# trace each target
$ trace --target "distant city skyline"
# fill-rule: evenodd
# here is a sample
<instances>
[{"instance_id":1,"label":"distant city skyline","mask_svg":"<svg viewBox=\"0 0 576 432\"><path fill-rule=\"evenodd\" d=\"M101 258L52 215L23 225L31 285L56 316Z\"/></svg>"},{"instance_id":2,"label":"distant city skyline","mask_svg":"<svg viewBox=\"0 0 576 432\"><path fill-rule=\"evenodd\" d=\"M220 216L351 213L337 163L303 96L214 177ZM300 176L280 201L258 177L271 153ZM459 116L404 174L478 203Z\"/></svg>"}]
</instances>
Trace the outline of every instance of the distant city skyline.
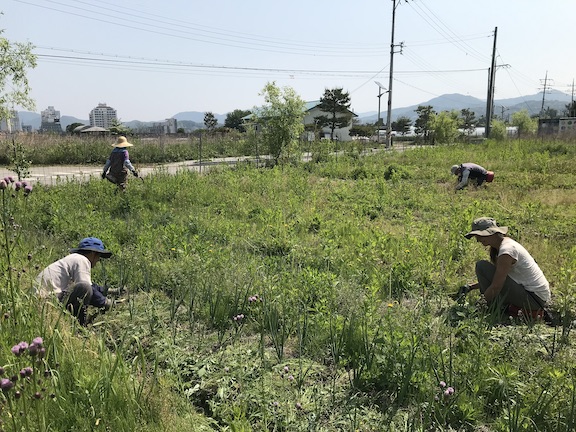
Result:
<instances>
[{"instance_id":1,"label":"distant city skyline","mask_svg":"<svg viewBox=\"0 0 576 432\"><path fill-rule=\"evenodd\" d=\"M329 3L295 0L288 6L280 3L262 4L253 0L212 5L182 0L167 0L161 3L145 0L100 1L96 4L71 0L62 0L57 3L40 0L8 0L1 5L0 27L9 41L32 42L39 66L28 74L37 109L52 105L72 116L85 117L100 100L116 108L120 121L159 121L174 113L186 111L209 111L219 114L261 105L264 101L260 93L267 82L275 81L279 87L290 86L306 101L318 100L327 88L341 87L350 93L353 111L359 113L377 110L379 88L375 81L389 87L392 6L396 3L392 108L407 106L445 94L457 93L485 99L496 27L496 99L534 94L545 86L570 93L576 69L576 58L570 54L571 42L566 36L576 15L576 3L564 0L509 2L487 0L480 5L471 1L435 0L365 0L361 6L338 0ZM382 112L386 108L387 94L382 97Z\"/></svg>"}]
</instances>

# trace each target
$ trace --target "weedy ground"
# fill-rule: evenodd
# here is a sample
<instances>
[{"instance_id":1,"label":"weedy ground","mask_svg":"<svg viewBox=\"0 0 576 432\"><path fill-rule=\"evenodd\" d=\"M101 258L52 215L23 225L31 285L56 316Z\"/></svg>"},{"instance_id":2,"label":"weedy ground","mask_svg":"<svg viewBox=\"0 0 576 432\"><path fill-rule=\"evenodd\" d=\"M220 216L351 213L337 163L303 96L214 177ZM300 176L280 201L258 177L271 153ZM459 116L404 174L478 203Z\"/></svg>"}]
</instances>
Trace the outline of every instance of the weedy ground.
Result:
<instances>
[{"instance_id":1,"label":"weedy ground","mask_svg":"<svg viewBox=\"0 0 576 432\"><path fill-rule=\"evenodd\" d=\"M30 365L35 374L16 379L16 387L3 390L0 417L4 430L34 430L427 431L432 430L573 431L576 421L576 382L572 328L576 299L574 292L576 194L575 143L531 141L490 142L360 154L354 147L334 155L319 150L312 162L258 169L250 165L215 170L203 175L187 172L172 176L159 172L140 182L131 182L126 194L116 194L105 181L66 182L50 187L37 186L26 196L9 185L2 192L2 264L0 363L8 380ZM490 312L474 293L459 304L450 297L460 285L474 280L474 261L488 257L481 245L463 238L473 218L489 215L510 228L509 235L522 243L535 257L551 283L558 327ZM87 235L101 237L115 256L93 270L95 282L125 289L116 306L84 330L55 304L39 302L30 292L36 274ZM455 193L449 166L471 160L497 173L493 183ZM41 358L26 351L16 357L11 348L41 336L45 352Z\"/></svg>"}]
</instances>

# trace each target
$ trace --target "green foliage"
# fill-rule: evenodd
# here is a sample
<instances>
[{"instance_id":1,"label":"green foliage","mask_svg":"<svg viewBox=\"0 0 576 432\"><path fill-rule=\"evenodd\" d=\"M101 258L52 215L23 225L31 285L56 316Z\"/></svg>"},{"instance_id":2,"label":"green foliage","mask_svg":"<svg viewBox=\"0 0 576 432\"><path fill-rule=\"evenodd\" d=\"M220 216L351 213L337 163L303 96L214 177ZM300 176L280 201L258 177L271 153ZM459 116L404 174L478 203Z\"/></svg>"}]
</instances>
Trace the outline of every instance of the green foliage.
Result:
<instances>
[{"instance_id":1,"label":"green foliage","mask_svg":"<svg viewBox=\"0 0 576 432\"><path fill-rule=\"evenodd\" d=\"M394 123L393 121L391 126L393 130L401 134L401 135L405 135L410 132L410 129L413 123L411 119L409 117L403 116L399 116Z\"/></svg>"},{"instance_id":2,"label":"green foliage","mask_svg":"<svg viewBox=\"0 0 576 432\"><path fill-rule=\"evenodd\" d=\"M349 93L344 92L342 88L337 88L333 89L326 89L323 96L320 98L320 102L317 108L328 115L315 116L315 120L320 128L329 127L331 131L330 139L334 141L334 130L340 128L347 127L350 125L353 115L350 109L350 98Z\"/></svg>"},{"instance_id":3,"label":"green foliage","mask_svg":"<svg viewBox=\"0 0 576 432\"><path fill-rule=\"evenodd\" d=\"M490 138L495 140L498 141L502 141L507 139L508 137L506 128L506 124L502 121L498 120L493 120L491 123L490 134Z\"/></svg>"},{"instance_id":4,"label":"green foliage","mask_svg":"<svg viewBox=\"0 0 576 432\"><path fill-rule=\"evenodd\" d=\"M34 109L34 102L29 96L30 89L28 80L26 74L27 69L32 69L36 67L36 56L32 53L33 45L28 43L11 42L2 36L4 30L0 30L0 92L2 96L0 99L0 120L5 120L11 118L11 112L14 106L20 106L31 110Z\"/></svg>"},{"instance_id":5,"label":"green foliage","mask_svg":"<svg viewBox=\"0 0 576 432\"><path fill-rule=\"evenodd\" d=\"M261 94L266 102L254 115L255 122L262 127L260 138L269 154L277 164L281 161L286 162L299 159L300 154L298 140L304 129L302 122L304 115L305 102L289 87L279 88L273 81L265 86Z\"/></svg>"},{"instance_id":6,"label":"green foliage","mask_svg":"<svg viewBox=\"0 0 576 432\"><path fill-rule=\"evenodd\" d=\"M513 113L511 120L511 125L518 127L518 137L528 137L536 132L537 126L537 120L531 118L527 110L523 108L523 110Z\"/></svg>"},{"instance_id":7,"label":"green foliage","mask_svg":"<svg viewBox=\"0 0 576 432\"><path fill-rule=\"evenodd\" d=\"M16 417L17 426L10 425L8 393L0 413L5 430L20 430L26 418L35 420L29 430L381 430L383 423L392 430L573 430L576 423L573 334L576 276L574 173L574 142L504 141L487 140L473 146L460 144L361 154L352 148L313 148L319 158L301 165L257 169L247 165L200 174L184 171L174 176L159 172L132 186L129 194L114 195L103 181L61 183L49 188L38 185L28 197L6 187L3 222L2 282L0 296L0 354L9 375L27 365L28 357L15 358L10 351L13 345L42 335L47 350L38 371L51 371L41 384L47 396L27 406L33 417ZM495 216L536 258L553 287L553 303L562 324L554 329L540 323L496 322L477 301L477 293L457 304L448 296L474 276L474 262L487 256L485 249L463 237L475 216ZM94 282L127 289L122 301L83 330L55 302L42 302L27 294L39 269L67 252L68 247L87 235L100 236L115 256L93 270ZM454 195L450 161L473 160L496 171L494 183ZM34 383L17 381L28 393Z\"/></svg>"},{"instance_id":8,"label":"green foliage","mask_svg":"<svg viewBox=\"0 0 576 432\"><path fill-rule=\"evenodd\" d=\"M243 110L237 109L228 113L224 122L224 126L231 129L235 129L241 132L246 132L243 118L251 114L250 110Z\"/></svg>"},{"instance_id":9,"label":"green foliage","mask_svg":"<svg viewBox=\"0 0 576 432\"><path fill-rule=\"evenodd\" d=\"M450 112L444 111L435 116L432 122L432 126L435 143L444 144L450 144L454 143L459 135L458 127L459 123L458 113L455 111Z\"/></svg>"},{"instance_id":10,"label":"green foliage","mask_svg":"<svg viewBox=\"0 0 576 432\"><path fill-rule=\"evenodd\" d=\"M218 120L217 120L212 112L206 112L204 116L204 125L206 129L210 132L212 132L215 130L218 123Z\"/></svg>"},{"instance_id":11,"label":"green foliage","mask_svg":"<svg viewBox=\"0 0 576 432\"><path fill-rule=\"evenodd\" d=\"M429 142L433 128L434 120L436 114L432 106L418 106L415 111L418 115L418 117L414 124L415 128L415 132L422 137L425 142Z\"/></svg>"}]
</instances>

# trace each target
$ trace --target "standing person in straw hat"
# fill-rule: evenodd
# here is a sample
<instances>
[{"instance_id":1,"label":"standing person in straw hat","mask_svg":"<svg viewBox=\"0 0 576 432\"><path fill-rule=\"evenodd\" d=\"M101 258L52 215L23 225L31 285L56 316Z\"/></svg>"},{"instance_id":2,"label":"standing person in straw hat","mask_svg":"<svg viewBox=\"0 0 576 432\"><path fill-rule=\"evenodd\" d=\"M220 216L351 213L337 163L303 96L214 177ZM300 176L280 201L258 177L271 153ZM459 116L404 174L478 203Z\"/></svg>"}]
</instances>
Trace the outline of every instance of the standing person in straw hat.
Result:
<instances>
[{"instance_id":1,"label":"standing person in straw hat","mask_svg":"<svg viewBox=\"0 0 576 432\"><path fill-rule=\"evenodd\" d=\"M91 269L103 258L110 258L113 254L105 248L101 239L93 237L89 237L81 240L78 247L70 249L70 254L47 266L36 278L36 292L40 297L45 298L55 295L78 320L82 325L86 325L87 315L87 307L91 305L103 310L108 310L112 305L112 301L104 296L103 288L93 283L91 279Z\"/></svg>"},{"instance_id":2,"label":"standing person in straw hat","mask_svg":"<svg viewBox=\"0 0 576 432\"><path fill-rule=\"evenodd\" d=\"M471 290L478 289L489 304L508 307L508 312L522 310L533 316L545 316L545 306L550 301L551 295L549 284L544 274L532 256L521 244L506 236L509 227L499 227L493 218L481 217L473 221L471 229L465 236L468 240L475 236L477 242L490 248L490 261L482 260L476 263L476 275L479 282L461 287L460 294L465 294Z\"/></svg>"},{"instance_id":3,"label":"standing person in straw hat","mask_svg":"<svg viewBox=\"0 0 576 432\"><path fill-rule=\"evenodd\" d=\"M129 154L127 148L133 146L133 144L128 142L124 136L118 137L113 149L103 168L102 177L107 179L118 186L120 190L125 191L128 172L129 170L136 177L140 176L133 166L129 158Z\"/></svg>"},{"instance_id":4,"label":"standing person in straw hat","mask_svg":"<svg viewBox=\"0 0 576 432\"><path fill-rule=\"evenodd\" d=\"M482 185L485 181L491 183L494 177L494 173L477 164L468 162L469 163L463 163L459 165L453 165L451 168L451 174L458 176L458 182L455 188L457 190L463 189L465 187L471 182L477 187Z\"/></svg>"}]
</instances>

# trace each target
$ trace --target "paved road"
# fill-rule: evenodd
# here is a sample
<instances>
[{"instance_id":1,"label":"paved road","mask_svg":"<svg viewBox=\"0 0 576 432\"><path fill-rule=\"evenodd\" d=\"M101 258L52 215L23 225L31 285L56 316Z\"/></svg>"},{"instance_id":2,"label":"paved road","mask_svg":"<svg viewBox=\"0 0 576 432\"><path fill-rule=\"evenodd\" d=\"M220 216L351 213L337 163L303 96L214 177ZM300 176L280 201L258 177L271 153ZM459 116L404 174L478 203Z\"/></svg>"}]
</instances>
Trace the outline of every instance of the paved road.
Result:
<instances>
[{"instance_id":1,"label":"paved road","mask_svg":"<svg viewBox=\"0 0 576 432\"><path fill-rule=\"evenodd\" d=\"M53 166L31 166L30 171L30 175L26 178L20 179L28 181L33 184L38 183L49 185L53 185L63 181L72 180L87 180L93 177L100 178L103 166L91 165L57 165ZM232 158L220 158L207 161L202 161L194 160L172 163L149 165L143 165L135 164L141 176L145 176L156 171L168 172L173 174L184 169L201 172L216 165L232 165L248 159L247 157L234 157ZM4 166L0 168L0 179L9 176L16 177L14 172Z\"/></svg>"},{"instance_id":2,"label":"paved road","mask_svg":"<svg viewBox=\"0 0 576 432\"><path fill-rule=\"evenodd\" d=\"M36 166L32 165L30 169L30 175L26 178L20 179L28 181L33 184L38 183L49 185L53 185L63 181L74 180L84 181L94 177L100 178L103 166L91 165L70 165ZM216 158L204 161L192 160L164 164L146 165L134 164L142 177L157 171L166 172L173 174L183 170L189 170L201 172L217 165L233 165L243 161L250 160L256 162L263 163L269 156L262 156L257 160L253 157L238 157ZM16 177L15 173L9 170L5 165L0 168L0 179L4 178L8 176ZM382 147L378 149L372 148L365 150L369 153L385 150L392 150ZM303 161L310 161L310 153L303 154ZM404 150L399 147L394 150Z\"/></svg>"}]
</instances>

